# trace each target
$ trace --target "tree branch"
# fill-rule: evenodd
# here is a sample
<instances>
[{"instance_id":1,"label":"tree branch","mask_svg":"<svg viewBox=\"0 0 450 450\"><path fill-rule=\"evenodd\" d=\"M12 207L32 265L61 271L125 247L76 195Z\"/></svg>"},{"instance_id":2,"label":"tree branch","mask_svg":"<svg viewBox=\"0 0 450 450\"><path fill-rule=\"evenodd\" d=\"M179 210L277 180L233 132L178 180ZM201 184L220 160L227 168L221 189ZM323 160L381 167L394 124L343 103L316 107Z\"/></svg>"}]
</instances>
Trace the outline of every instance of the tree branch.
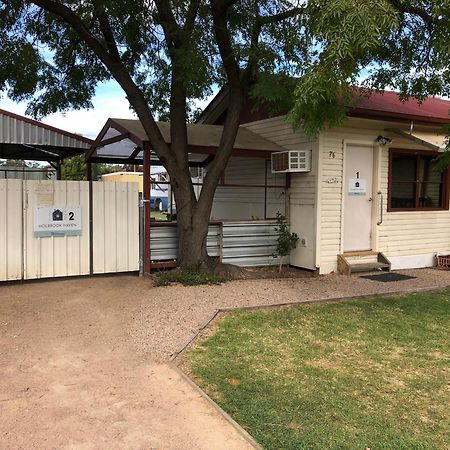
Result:
<instances>
[{"instance_id":1,"label":"tree branch","mask_svg":"<svg viewBox=\"0 0 450 450\"><path fill-rule=\"evenodd\" d=\"M189 172L189 167L188 154L186 150L188 145L186 121L187 117L186 110L186 89L184 83L184 74L183 65L179 65L179 51L189 40L190 32L184 32L177 22L169 3L165 0L155 0L158 13L157 19L164 31L166 41L170 43L169 48L169 55L172 65L172 73L170 85L170 97L171 147L176 156L179 167L187 173ZM190 6L190 13L194 14L196 9L192 4L197 2L193 0ZM191 194L192 199L196 201L193 188ZM195 15L189 19L195 22Z\"/></svg>"},{"instance_id":2,"label":"tree branch","mask_svg":"<svg viewBox=\"0 0 450 450\"><path fill-rule=\"evenodd\" d=\"M170 6L170 3L166 0L155 0L156 7L158 12L156 19L163 29L165 35L169 50L169 52L172 48L177 46L177 42L179 38L178 33L179 35L180 28L176 21L176 19Z\"/></svg>"},{"instance_id":3,"label":"tree branch","mask_svg":"<svg viewBox=\"0 0 450 450\"><path fill-rule=\"evenodd\" d=\"M399 0L391 0L390 2L393 7L398 11L403 14L409 14L417 16L421 18L427 25L430 29L434 24L436 19L425 10L425 9L407 4Z\"/></svg>"},{"instance_id":4,"label":"tree branch","mask_svg":"<svg viewBox=\"0 0 450 450\"><path fill-rule=\"evenodd\" d=\"M98 19L102 33L104 37L107 49L108 49L110 54L115 58L120 61L120 56L112 30L105 10L104 5L100 0L94 0L93 3L95 7L94 10L94 18Z\"/></svg>"},{"instance_id":5,"label":"tree branch","mask_svg":"<svg viewBox=\"0 0 450 450\"><path fill-rule=\"evenodd\" d=\"M219 50L226 74L229 81L230 87L236 87L240 82L240 69L232 48L231 37L228 27L227 20L227 13L230 6L236 2L236 0L223 1L217 0L211 0L211 6L214 28L215 33Z\"/></svg>"},{"instance_id":6,"label":"tree branch","mask_svg":"<svg viewBox=\"0 0 450 450\"><path fill-rule=\"evenodd\" d=\"M186 33L191 33L193 29L195 22L196 17L197 17L200 4L200 0L191 0L190 4L189 5L183 30Z\"/></svg>"},{"instance_id":7,"label":"tree branch","mask_svg":"<svg viewBox=\"0 0 450 450\"><path fill-rule=\"evenodd\" d=\"M297 7L269 16L257 16L256 22L261 26L269 24L276 23L301 14L304 12L305 8L303 7Z\"/></svg>"},{"instance_id":8,"label":"tree branch","mask_svg":"<svg viewBox=\"0 0 450 450\"><path fill-rule=\"evenodd\" d=\"M209 199L212 195L231 155L239 126L239 122L243 101L243 89L241 83L240 70L239 65L233 50L230 33L227 22L227 14L229 7L236 2L232 0L227 1L211 0L211 7L216 38L223 65L227 76L229 89L228 100L229 102L224 126L220 142L214 158L210 166L204 181L198 202L198 210L199 214L210 214L210 205Z\"/></svg>"},{"instance_id":9,"label":"tree branch","mask_svg":"<svg viewBox=\"0 0 450 450\"><path fill-rule=\"evenodd\" d=\"M167 166L172 164L173 159L172 154L161 133L148 107L148 105L142 93L136 85L130 75L124 67L121 61L114 58L95 36L86 27L80 18L71 9L56 1L52 0L31 0L35 5L49 12L58 17L75 30L78 35L110 71L113 76L125 92L130 103L134 108L144 128L155 151L158 155L161 161Z\"/></svg>"},{"instance_id":10,"label":"tree branch","mask_svg":"<svg viewBox=\"0 0 450 450\"><path fill-rule=\"evenodd\" d=\"M263 16L257 15L250 34L250 54L245 73L244 78L249 82L252 76L258 60L258 50L260 33L265 25L277 23L296 16L302 14L306 8L303 7L297 7L269 16Z\"/></svg>"}]
</instances>

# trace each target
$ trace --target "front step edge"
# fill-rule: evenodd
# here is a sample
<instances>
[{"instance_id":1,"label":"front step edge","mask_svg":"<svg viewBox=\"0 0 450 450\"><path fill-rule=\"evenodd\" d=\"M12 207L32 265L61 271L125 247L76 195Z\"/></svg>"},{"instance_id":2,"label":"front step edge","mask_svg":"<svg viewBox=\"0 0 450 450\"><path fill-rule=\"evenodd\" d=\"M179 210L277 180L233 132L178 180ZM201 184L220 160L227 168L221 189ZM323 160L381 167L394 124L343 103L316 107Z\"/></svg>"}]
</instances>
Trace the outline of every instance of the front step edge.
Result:
<instances>
[{"instance_id":1,"label":"front step edge","mask_svg":"<svg viewBox=\"0 0 450 450\"><path fill-rule=\"evenodd\" d=\"M350 255L344 255L346 254L337 255L338 271L342 274L351 275L351 273L359 273L370 272L379 270L383 271L390 272L391 268L391 264L384 254L380 252L377 253L377 262L359 263L352 263L347 259L350 257L358 256L355 251ZM365 255L360 256L364 256L368 254L364 251Z\"/></svg>"}]
</instances>

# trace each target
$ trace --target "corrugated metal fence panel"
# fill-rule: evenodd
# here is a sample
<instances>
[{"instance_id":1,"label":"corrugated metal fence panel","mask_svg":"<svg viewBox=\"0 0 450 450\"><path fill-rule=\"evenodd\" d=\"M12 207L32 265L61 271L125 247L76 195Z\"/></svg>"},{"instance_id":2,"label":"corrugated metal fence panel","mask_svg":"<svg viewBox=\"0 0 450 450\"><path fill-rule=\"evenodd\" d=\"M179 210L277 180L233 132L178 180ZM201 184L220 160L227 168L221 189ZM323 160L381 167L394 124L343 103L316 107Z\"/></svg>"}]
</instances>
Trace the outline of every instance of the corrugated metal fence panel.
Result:
<instances>
[{"instance_id":1,"label":"corrugated metal fence panel","mask_svg":"<svg viewBox=\"0 0 450 450\"><path fill-rule=\"evenodd\" d=\"M56 277L84 275L89 274L89 183L81 181L43 181L25 180L23 184L23 200L25 205L24 220L24 279L30 279ZM82 227L81 236L68 236L34 237L34 207L44 205L81 206Z\"/></svg>"},{"instance_id":2,"label":"corrugated metal fence panel","mask_svg":"<svg viewBox=\"0 0 450 450\"><path fill-rule=\"evenodd\" d=\"M162 261L169 261L177 259L178 249L177 227L169 223L167 226L161 226L159 225L151 228L151 237L150 241L151 249L151 258L153 262ZM207 245L208 255L215 257L220 255L220 225L216 224L211 224L208 230Z\"/></svg>"},{"instance_id":3,"label":"corrugated metal fence panel","mask_svg":"<svg viewBox=\"0 0 450 450\"><path fill-rule=\"evenodd\" d=\"M17 280L22 278L22 266L23 262L22 241L22 180L0 180L0 281Z\"/></svg>"},{"instance_id":4,"label":"corrugated metal fence panel","mask_svg":"<svg viewBox=\"0 0 450 450\"><path fill-rule=\"evenodd\" d=\"M228 263L240 266L265 266L278 264L279 259L272 256L276 246L277 234L275 230L275 221L256 222L251 221L249 222L224 222L223 225L215 224L209 226L207 246L209 256L219 256L222 252L222 261ZM177 260L177 227L168 223L167 226L154 226L151 230L151 258L153 262Z\"/></svg>"},{"instance_id":5,"label":"corrugated metal fence panel","mask_svg":"<svg viewBox=\"0 0 450 450\"><path fill-rule=\"evenodd\" d=\"M239 266L265 266L278 264L279 259L272 256L276 247L277 234L275 230L275 222L271 221L266 221L262 222L223 222L223 239L222 262L232 264Z\"/></svg>"},{"instance_id":6,"label":"corrugated metal fence panel","mask_svg":"<svg viewBox=\"0 0 450 450\"><path fill-rule=\"evenodd\" d=\"M93 266L94 273L106 273L132 271L139 271L139 206L138 183L111 182L105 183L96 181L93 185L93 241L94 245L93 252Z\"/></svg>"}]
</instances>

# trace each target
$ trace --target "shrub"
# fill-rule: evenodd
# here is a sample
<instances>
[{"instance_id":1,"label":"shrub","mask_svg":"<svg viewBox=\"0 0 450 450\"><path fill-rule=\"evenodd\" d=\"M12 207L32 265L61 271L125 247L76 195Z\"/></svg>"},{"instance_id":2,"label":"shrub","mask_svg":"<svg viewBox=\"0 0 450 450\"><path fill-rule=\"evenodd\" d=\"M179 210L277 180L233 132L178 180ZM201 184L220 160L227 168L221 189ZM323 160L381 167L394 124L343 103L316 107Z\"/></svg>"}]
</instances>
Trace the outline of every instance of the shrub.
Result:
<instances>
[{"instance_id":1,"label":"shrub","mask_svg":"<svg viewBox=\"0 0 450 450\"><path fill-rule=\"evenodd\" d=\"M286 221L286 217L279 212L277 212L277 225L275 229L278 235L277 242L277 246L272 256L280 258L279 269L280 273L282 269L283 258L289 255L292 250L296 248L299 238L296 233L291 233L288 225Z\"/></svg>"},{"instance_id":2,"label":"shrub","mask_svg":"<svg viewBox=\"0 0 450 450\"><path fill-rule=\"evenodd\" d=\"M229 278L195 270L184 271L178 270L172 270L174 271L160 272L156 277L156 286L166 286L173 283L179 283L185 286L191 286L209 284L209 285L216 284L221 284L225 282L229 281Z\"/></svg>"}]
</instances>

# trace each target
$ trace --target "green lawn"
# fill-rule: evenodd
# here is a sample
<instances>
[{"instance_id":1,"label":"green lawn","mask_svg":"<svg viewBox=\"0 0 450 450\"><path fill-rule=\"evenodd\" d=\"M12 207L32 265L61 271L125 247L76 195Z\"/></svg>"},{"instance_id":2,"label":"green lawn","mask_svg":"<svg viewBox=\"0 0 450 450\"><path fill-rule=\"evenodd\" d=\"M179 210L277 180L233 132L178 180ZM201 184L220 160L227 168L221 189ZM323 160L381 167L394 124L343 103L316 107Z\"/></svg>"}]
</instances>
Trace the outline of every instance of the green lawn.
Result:
<instances>
[{"instance_id":1,"label":"green lawn","mask_svg":"<svg viewBox=\"0 0 450 450\"><path fill-rule=\"evenodd\" d=\"M158 211L151 211L150 216L152 219L160 221L167 221L167 213L165 213Z\"/></svg>"},{"instance_id":2,"label":"green lawn","mask_svg":"<svg viewBox=\"0 0 450 450\"><path fill-rule=\"evenodd\" d=\"M343 303L309 305L272 311L242 312L227 315L217 324L213 333L200 342L186 355L185 368L199 385L259 442L267 449L390 449L394 450L433 449L450 449L450 291L442 293L418 294L405 297L350 301Z\"/></svg>"}]
</instances>

